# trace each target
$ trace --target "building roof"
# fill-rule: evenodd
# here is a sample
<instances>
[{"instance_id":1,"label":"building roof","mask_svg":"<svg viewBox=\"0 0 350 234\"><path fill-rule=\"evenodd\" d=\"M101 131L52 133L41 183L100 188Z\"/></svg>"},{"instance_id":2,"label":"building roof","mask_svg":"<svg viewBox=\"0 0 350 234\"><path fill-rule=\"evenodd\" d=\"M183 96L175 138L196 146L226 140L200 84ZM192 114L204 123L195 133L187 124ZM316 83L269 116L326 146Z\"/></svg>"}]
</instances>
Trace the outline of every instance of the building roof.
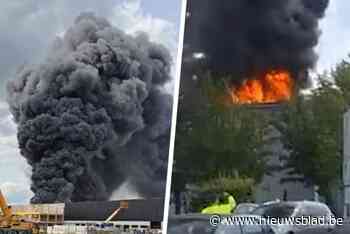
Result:
<instances>
[{"instance_id":1,"label":"building roof","mask_svg":"<svg viewBox=\"0 0 350 234\"><path fill-rule=\"evenodd\" d=\"M103 221L107 219L120 205L120 201L108 201L104 202L87 202L67 203L65 204L64 219L67 221ZM144 221L161 222L163 219L164 199L158 198L154 198L150 199L142 199L128 200L128 209L122 209L111 221Z\"/></svg>"}]
</instances>

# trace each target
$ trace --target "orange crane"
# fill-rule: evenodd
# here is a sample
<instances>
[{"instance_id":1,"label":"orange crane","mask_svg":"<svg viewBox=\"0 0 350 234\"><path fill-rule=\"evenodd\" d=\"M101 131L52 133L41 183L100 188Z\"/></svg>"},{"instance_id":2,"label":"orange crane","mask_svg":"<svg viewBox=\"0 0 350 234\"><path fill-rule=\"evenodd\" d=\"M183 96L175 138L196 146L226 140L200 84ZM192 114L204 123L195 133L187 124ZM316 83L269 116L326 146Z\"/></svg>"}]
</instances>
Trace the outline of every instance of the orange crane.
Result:
<instances>
[{"instance_id":1,"label":"orange crane","mask_svg":"<svg viewBox=\"0 0 350 234\"><path fill-rule=\"evenodd\" d=\"M0 212L1 210L0 217L0 234L35 234L39 233L39 229L35 222L33 222L29 220L24 216L18 214L14 214L12 210L11 206L9 206L0 189Z\"/></svg>"},{"instance_id":2,"label":"orange crane","mask_svg":"<svg viewBox=\"0 0 350 234\"><path fill-rule=\"evenodd\" d=\"M126 201L120 201L120 204L118 208L103 222L108 223L123 209L128 209L128 202Z\"/></svg>"}]
</instances>

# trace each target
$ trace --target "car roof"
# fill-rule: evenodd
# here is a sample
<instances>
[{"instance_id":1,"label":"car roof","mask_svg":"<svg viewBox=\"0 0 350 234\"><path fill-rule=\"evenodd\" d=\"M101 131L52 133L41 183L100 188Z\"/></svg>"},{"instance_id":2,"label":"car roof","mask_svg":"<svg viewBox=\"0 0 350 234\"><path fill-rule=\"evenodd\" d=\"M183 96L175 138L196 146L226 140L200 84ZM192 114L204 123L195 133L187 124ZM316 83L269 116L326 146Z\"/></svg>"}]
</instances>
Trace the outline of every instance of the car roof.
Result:
<instances>
[{"instance_id":1,"label":"car roof","mask_svg":"<svg viewBox=\"0 0 350 234\"><path fill-rule=\"evenodd\" d=\"M176 220L184 220L197 219L201 220L200 219L206 220L211 219L209 218L213 215L208 214L194 213L190 213L188 214L172 215L169 216L169 219Z\"/></svg>"},{"instance_id":2,"label":"car roof","mask_svg":"<svg viewBox=\"0 0 350 234\"><path fill-rule=\"evenodd\" d=\"M242 206L259 206L259 204L253 203L241 203L237 205L237 207Z\"/></svg>"},{"instance_id":3,"label":"car roof","mask_svg":"<svg viewBox=\"0 0 350 234\"><path fill-rule=\"evenodd\" d=\"M329 207L325 204L320 202L313 201L309 201L305 200L306 201L276 201L266 202L259 206L260 207L275 205L288 205L298 207L305 205L311 206L315 206L327 208Z\"/></svg>"},{"instance_id":4,"label":"car roof","mask_svg":"<svg viewBox=\"0 0 350 234\"><path fill-rule=\"evenodd\" d=\"M169 220L191 220L195 219L198 220L208 220L215 214L208 214L194 213L190 213L190 214L172 215L169 216ZM222 217L230 217L234 216L239 217L260 217L260 216L252 214L241 214L239 215L229 214L227 215L219 215Z\"/></svg>"}]
</instances>

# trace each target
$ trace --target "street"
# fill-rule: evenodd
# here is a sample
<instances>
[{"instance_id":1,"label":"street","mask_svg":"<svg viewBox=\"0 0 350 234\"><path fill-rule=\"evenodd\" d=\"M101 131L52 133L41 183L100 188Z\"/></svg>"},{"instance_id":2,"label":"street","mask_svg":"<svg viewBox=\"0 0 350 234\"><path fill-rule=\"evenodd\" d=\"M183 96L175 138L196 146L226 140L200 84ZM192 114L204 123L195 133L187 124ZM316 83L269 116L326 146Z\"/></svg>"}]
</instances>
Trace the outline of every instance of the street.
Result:
<instances>
[{"instance_id":1,"label":"street","mask_svg":"<svg viewBox=\"0 0 350 234\"><path fill-rule=\"evenodd\" d=\"M324 230L320 231L322 230L309 231L311 230L306 231L298 232L298 234L329 234L349 234L350 232L350 222L346 222L344 225L337 227L334 231L330 232Z\"/></svg>"},{"instance_id":2,"label":"street","mask_svg":"<svg viewBox=\"0 0 350 234\"><path fill-rule=\"evenodd\" d=\"M350 233L350 222L346 222L345 224L339 227L333 232L331 233L338 234L346 234Z\"/></svg>"}]
</instances>

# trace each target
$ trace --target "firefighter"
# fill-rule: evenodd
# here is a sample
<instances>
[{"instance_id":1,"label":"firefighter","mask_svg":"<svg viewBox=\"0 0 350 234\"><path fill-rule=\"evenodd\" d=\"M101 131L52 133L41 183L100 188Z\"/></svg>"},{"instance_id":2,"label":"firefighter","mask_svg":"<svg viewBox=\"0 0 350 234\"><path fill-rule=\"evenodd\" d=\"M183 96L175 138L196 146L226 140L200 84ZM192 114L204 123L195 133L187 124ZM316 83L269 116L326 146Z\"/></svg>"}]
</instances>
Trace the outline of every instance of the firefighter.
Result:
<instances>
[{"instance_id":1,"label":"firefighter","mask_svg":"<svg viewBox=\"0 0 350 234\"><path fill-rule=\"evenodd\" d=\"M225 192L221 199L217 200L214 204L209 206L205 208L200 212L203 214L231 214L235 208L236 206L236 201L233 196L228 193Z\"/></svg>"}]
</instances>

